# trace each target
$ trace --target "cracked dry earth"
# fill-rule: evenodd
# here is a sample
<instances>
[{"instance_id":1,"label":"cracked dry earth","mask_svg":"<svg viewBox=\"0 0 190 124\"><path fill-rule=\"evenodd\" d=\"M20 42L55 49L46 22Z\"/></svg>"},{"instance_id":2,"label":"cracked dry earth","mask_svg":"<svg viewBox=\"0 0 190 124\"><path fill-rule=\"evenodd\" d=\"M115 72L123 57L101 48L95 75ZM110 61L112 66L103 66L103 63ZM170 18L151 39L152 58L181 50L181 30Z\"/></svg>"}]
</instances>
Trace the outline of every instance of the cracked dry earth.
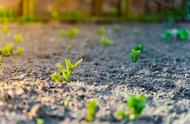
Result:
<instances>
[{"instance_id":1,"label":"cracked dry earth","mask_svg":"<svg viewBox=\"0 0 190 124\"><path fill-rule=\"evenodd\" d=\"M12 24L10 27L10 32L6 34L0 33L0 46L8 42L13 41L13 34L22 33L25 41L21 44L24 48L24 55L20 57L15 55L3 59L3 63L0 67L0 124L35 124L38 117L43 118L45 124L88 123L84 120L85 114L85 105L87 100L91 98L98 98L99 109L94 123L101 124L107 124L111 123L115 124L190 124L190 41L182 42L176 40L168 41L162 41L159 37L160 33L169 28L174 28L184 27L190 29L190 24L184 24L169 25L165 24L127 24L121 25L121 31L115 34L112 30L113 25L105 25L108 31L108 35L114 42L112 46L107 47L101 46L96 31L99 26L87 24L85 25L76 25L79 29L79 34L73 39L68 39L60 36L58 32L62 29L68 30L73 25L60 25L58 26L33 24L29 25L16 25ZM123 93L131 93L144 95L148 97L147 105L142 116L135 121L131 122L127 121L115 121L114 114L118 107L125 107L126 102ZM79 66L72 77L72 83L62 83L58 84L51 81L49 75L53 73L56 69L55 64L60 63L64 64L64 57L68 57L75 61L84 57L84 62ZM128 56L132 47L139 43L144 44L146 49L139 62L135 63L131 62ZM74 48L72 52L68 52L66 48L67 44L72 44ZM137 30L140 32L136 35Z\"/></svg>"}]
</instances>

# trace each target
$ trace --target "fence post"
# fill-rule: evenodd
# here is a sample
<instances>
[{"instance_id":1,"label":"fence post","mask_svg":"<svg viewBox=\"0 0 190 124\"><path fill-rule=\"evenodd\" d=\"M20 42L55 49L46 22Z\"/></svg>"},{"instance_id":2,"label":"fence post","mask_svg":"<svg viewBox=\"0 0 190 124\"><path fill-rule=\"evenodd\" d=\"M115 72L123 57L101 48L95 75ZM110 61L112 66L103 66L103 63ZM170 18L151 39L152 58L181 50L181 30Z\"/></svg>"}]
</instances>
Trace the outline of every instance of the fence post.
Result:
<instances>
[{"instance_id":1,"label":"fence post","mask_svg":"<svg viewBox=\"0 0 190 124\"><path fill-rule=\"evenodd\" d=\"M119 15L120 17L129 18L130 16L130 10L131 4L131 0L119 0Z\"/></svg>"},{"instance_id":2,"label":"fence post","mask_svg":"<svg viewBox=\"0 0 190 124\"><path fill-rule=\"evenodd\" d=\"M22 16L34 16L34 0L22 0Z\"/></svg>"},{"instance_id":3,"label":"fence post","mask_svg":"<svg viewBox=\"0 0 190 124\"><path fill-rule=\"evenodd\" d=\"M101 16L102 12L102 10L103 0L92 0L92 5L91 3L92 11L92 15L95 16Z\"/></svg>"}]
</instances>

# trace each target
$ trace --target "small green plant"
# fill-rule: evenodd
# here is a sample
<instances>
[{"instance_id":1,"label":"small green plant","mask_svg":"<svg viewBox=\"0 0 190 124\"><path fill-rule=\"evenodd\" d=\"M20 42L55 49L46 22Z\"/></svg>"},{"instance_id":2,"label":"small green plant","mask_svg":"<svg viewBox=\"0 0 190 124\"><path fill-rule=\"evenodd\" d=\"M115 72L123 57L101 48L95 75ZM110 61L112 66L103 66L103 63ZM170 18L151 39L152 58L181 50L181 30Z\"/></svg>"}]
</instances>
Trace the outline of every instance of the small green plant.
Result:
<instances>
[{"instance_id":1,"label":"small green plant","mask_svg":"<svg viewBox=\"0 0 190 124\"><path fill-rule=\"evenodd\" d=\"M17 53L20 57L21 55L22 57L24 50L22 47L18 47L17 49Z\"/></svg>"},{"instance_id":2,"label":"small green plant","mask_svg":"<svg viewBox=\"0 0 190 124\"><path fill-rule=\"evenodd\" d=\"M137 118L143 111L145 107L147 99L145 96L128 95L127 98L127 106L129 110L129 119L133 119L132 120Z\"/></svg>"},{"instance_id":3,"label":"small green plant","mask_svg":"<svg viewBox=\"0 0 190 124\"><path fill-rule=\"evenodd\" d=\"M23 39L23 35L21 34L16 34L14 37L14 38L17 44L18 42L18 44L22 43Z\"/></svg>"},{"instance_id":4,"label":"small green plant","mask_svg":"<svg viewBox=\"0 0 190 124\"><path fill-rule=\"evenodd\" d=\"M40 118L37 118L36 122L37 120L37 124L44 124L44 120Z\"/></svg>"},{"instance_id":5,"label":"small green plant","mask_svg":"<svg viewBox=\"0 0 190 124\"><path fill-rule=\"evenodd\" d=\"M12 55L13 53L13 44L9 43L7 44L3 47L1 49L1 55L3 56L7 56L5 57Z\"/></svg>"},{"instance_id":6,"label":"small green plant","mask_svg":"<svg viewBox=\"0 0 190 124\"><path fill-rule=\"evenodd\" d=\"M67 37L70 39L74 38L78 33L79 32L78 29L79 28L73 27L69 30Z\"/></svg>"},{"instance_id":7,"label":"small green plant","mask_svg":"<svg viewBox=\"0 0 190 124\"><path fill-rule=\"evenodd\" d=\"M132 48L131 53L130 52L129 56L132 61L133 62L137 62L140 58L143 51L144 53L145 49L145 48L143 44L140 44L136 45L136 46Z\"/></svg>"},{"instance_id":8,"label":"small green plant","mask_svg":"<svg viewBox=\"0 0 190 124\"><path fill-rule=\"evenodd\" d=\"M101 26L103 27L99 27L97 31L97 34L100 35L105 35L106 34L106 30L105 27Z\"/></svg>"},{"instance_id":9,"label":"small green plant","mask_svg":"<svg viewBox=\"0 0 190 124\"><path fill-rule=\"evenodd\" d=\"M60 30L59 35L60 33L60 36L64 37L66 33L64 29Z\"/></svg>"},{"instance_id":10,"label":"small green plant","mask_svg":"<svg viewBox=\"0 0 190 124\"><path fill-rule=\"evenodd\" d=\"M129 55L132 61L132 62L136 62L140 59L141 53L141 51L139 50L132 49L130 55Z\"/></svg>"},{"instance_id":11,"label":"small green plant","mask_svg":"<svg viewBox=\"0 0 190 124\"><path fill-rule=\"evenodd\" d=\"M67 47L66 47L68 52L71 52L73 50L73 46L70 44L68 44Z\"/></svg>"},{"instance_id":12,"label":"small green plant","mask_svg":"<svg viewBox=\"0 0 190 124\"><path fill-rule=\"evenodd\" d=\"M127 95L126 98L127 102L127 106L128 110L126 111L120 108L117 109L116 114L116 118L119 120L124 120L126 119L133 120L140 116L142 113L145 107L147 99L145 96L139 95L141 96L135 95Z\"/></svg>"},{"instance_id":13,"label":"small green plant","mask_svg":"<svg viewBox=\"0 0 190 124\"><path fill-rule=\"evenodd\" d=\"M66 68L64 68L61 64L57 64L57 68L60 70L61 74L56 72L51 75L50 77L51 77L53 81L58 82L62 82L64 80L68 82L71 81L68 79L72 76L73 72L83 60L84 59L81 59L74 64L72 64L71 60L66 58L65 61Z\"/></svg>"},{"instance_id":14,"label":"small green plant","mask_svg":"<svg viewBox=\"0 0 190 124\"><path fill-rule=\"evenodd\" d=\"M100 41L101 39L101 44L105 46L109 46L113 44L113 41L112 40L105 36L101 36L101 37Z\"/></svg>"},{"instance_id":15,"label":"small green plant","mask_svg":"<svg viewBox=\"0 0 190 124\"><path fill-rule=\"evenodd\" d=\"M185 29L169 29L171 30L166 30L165 32L161 34L161 38L165 40L171 40L173 38L177 38L182 41L188 40L189 38L190 33L189 30Z\"/></svg>"},{"instance_id":16,"label":"small green plant","mask_svg":"<svg viewBox=\"0 0 190 124\"><path fill-rule=\"evenodd\" d=\"M87 102L86 107L86 111L87 109L86 116L86 120L89 121L93 121L96 115L98 108L97 104L97 100L95 99L91 99Z\"/></svg>"}]
</instances>

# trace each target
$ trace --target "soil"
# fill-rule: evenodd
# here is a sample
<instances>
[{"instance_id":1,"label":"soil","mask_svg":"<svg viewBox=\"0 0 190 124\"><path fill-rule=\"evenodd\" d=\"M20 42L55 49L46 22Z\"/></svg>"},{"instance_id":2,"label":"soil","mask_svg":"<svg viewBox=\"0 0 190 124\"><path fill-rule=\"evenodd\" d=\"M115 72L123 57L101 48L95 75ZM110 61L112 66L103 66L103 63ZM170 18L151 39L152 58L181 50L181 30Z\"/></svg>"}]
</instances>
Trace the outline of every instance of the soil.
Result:
<instances>
[{"instance_id":1,"label":"soil","mask_svg":"<svg viewBox=\"0 0 190 124\"><path fill-rule=\"evenodd\" d=\"M121 25L121 31L117 33L112 31L114 25L104 25L108 31L108 36L114 41L113 45L106 47L101 45L96 31L100 25L85 24L75 25L79 30L79 34L73 39L68 39L59 35L59 31L62 29L68 30L73 25L40 25L36 24L26 25L20 25L10 24L10 31L6 34L0 33L0 46L8 42L13 42L14 34L22 33L24 37L24 41L21 45L25 50L23 56L14 55L9 57L3 58L3 62L0 68L0 124L35 124L38 118L43 118L45 124L88 123L84 120L85 114L85 105L87 100L91 98L98 98L99 109L94 123L101 124L107 124L111 123L122 124L190 124L190 41L179 41L175 39L168 41L164 41L159 38L160 34L166 29L184 27L190 29L190 24L177 24L173 25L163 24L132 24L125 24ZM118 121L114 118L114 114L117 108L126 106L126 100L124 96L127 93L147 96L148 100L144 113L136 121ZM84 57L84 62L76 69L70 83L54 83L51 79L49 75L56 71L56 64L60 63L64 65L64 59L68 57L75 61ZM132 47L139 43L144 45L146 49L137 63L132 63L129 57L129 54ZM71 52L67 51L66 45L71 44L75 47Z\"/></svg>"}]
</instances>

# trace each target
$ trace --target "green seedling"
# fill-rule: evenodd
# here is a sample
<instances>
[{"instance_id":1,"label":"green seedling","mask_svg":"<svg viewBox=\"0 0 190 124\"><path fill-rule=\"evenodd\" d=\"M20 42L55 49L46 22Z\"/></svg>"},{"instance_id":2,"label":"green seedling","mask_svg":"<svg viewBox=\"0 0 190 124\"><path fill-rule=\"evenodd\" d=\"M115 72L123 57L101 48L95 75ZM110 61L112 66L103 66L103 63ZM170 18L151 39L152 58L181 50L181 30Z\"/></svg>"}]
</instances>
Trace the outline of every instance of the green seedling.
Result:
<instances>
[{"instance_id":1,"label":"green seedling","mask_svg":"<svg viewBox=\"0 0 190 124\"><path fill-rule=\"evenodd\" d=\"M18 44L22 43L23 39L23 35L21 34L16 34L14 37L14 38L17 44L18 42Z\"/></svg>"},{"instance_id":2,"label":"green seedling","mask_svg":"<svg viewBox=\"0 0 190 124\"><path fill-rule=\"evenodd\" d=\"M22 47L18 47L17 49L17 53L20 57L21 55L22 57L24 50Z\"/></svg>"},{"instance_id":3,"label":"green seedling","mask_svg":"<svg viewBox=\"0 0 190 124\"><path fill-rule=\"evenodd\" d=\"M141 53L141 51L139 50L132 49L132 50L129 56L130 56L131 60L133 61L131 62L136 62L140 59Z\"/></svg>"},{"instance_id":4,"label":"green seedling","mask_svg":"<svg viewBox=\"0 0 190 124\"><path fill-rule=\"evenodd\" d=\"M114 25L113 27L113 31L117 33L121 31L121 29L119 25Z\"/></svg>"},{"instance_id":5,"label":"green seedling","mask_svg":"<svg viewBox=\"0 0 190 124\"><path fill-rule=\"evenodd\" d=\"M61 74L56 72L55 72L50 76L53 81L57 83L58 83L63 81L63 78Z\"/></svg>"},{"instance_id":6,"label":"green seedling","mask_svg":"<svg viewBox=\"0 0 190 124\"><path fill-rule=\"evenodd\" d=\"M44 124L44 120L40 118L37 118L37 124Z\"/></svg>"},{"instance_id":7,"label":"green seedling","mask_svg":"<svg viewBox=\"0 0 190 124\"><path fill-rule=\"evenodd\" d=\"M169 31L164 32L162 35L161 33L161 38L165 40L171 40L173 38L173 34Z\"/></svg>"},{"instance_id":8,"label":"green seedling","mask_svg":"<svg viewBox=\"0 0 190 124\"><path fill-rule=\"evenodd\" d=\"M70 39L74 38L78 33L79 32L78 29L79 28L73 27L69 30L67 37Z\"/></svg>"},{"instance_id":9,"label":"green seedling","mask_svg":"<svg viewBox=\"0 0 190 124\"><path fill-rule=\"evenodd\" d=\"M66 33L64 29L63 29L59 32L60 36L64 37Z\"/></svg>"},{"instance_id":10,"label":"green seedling","mask_svg":"<svg viewBox=\"0 0 190 124\"><path fill-rule=\"evenodd\" d=\"M74 71L83 60L84 59L81 59L74 64L72 64L71 60L66 58L65 61L66 68L65 68L60 64L57 65L57 68L60 70L61 74L56 72L55 73L51 75L52 80L56 82L62 82L64 80L68 82L71 81L69 79L72 75Z\"/></svg>"},{"instance_id":11,"label":"green seedling","mask_svg":"<svg viewBox=\"0 0 190 124\"><path fill-rule=\"evenodd\" d=\"M100 41L101 39L101 44L105 46L109 46L113 44L113 41L112 40L105 36L101 36L101 37Z\"/></svg>"},{"instance_id":12,"label":"green seedling","mask_svg":"<svg viewBox=\"0 0 190 124\"><path fill-rule=\"evenodd\" d=\"M141 114L143 111L145 107L147 99L145 96L128 95L127 98L127 106L129 110L129 116L128 114L129 119L132 119L130 120L136 119L140 114L141 116Z\"/></svg>"},{"instance_id":13,"label":"green seedling","mask_svg":"<svg viewBox=\"0 0 190 124\"><path fill-rule=\"evenodd\" d=\"M71 52L73 50L73 46L70 44L68 44L67 47L66 47L68 52Z\"/></svg>"},{"instance_id":14,"label":"green seedling","mask_svg":"<svg viewBox=\"0 0 190 124\"><path fill-rule=\"evenodd\" d=\"M189 39L189 36L190 32L186 29L179 29L177 33L177 37L181 40L184 41Z\"/></svg>"},{"instance_id":15,"label":"green seedling","mask_svg":"<svg viewBox=\"0 0 190 124\"><path fill-rule=\"evenodd\" d=\"M124 120L128 118L128 117L125 111L120 108L118 108L116 112L116 118L119 120Z\"/></svg>"},{"instance_id":16,"label":"green seedling","mask_svg":"<svg viewBox=\"0 0 190 124\"><path fill-rule=\"evenodd\" d=\"M97 34L100 35L105 35L106 34L106 30L105 27L99 27L97 31Z\"/></svg>"},{"instance_id":17,"label":"green seedling","mask_svg":"<svg viewBox=\"0 0 190 124\"><path fill-rule=\"evenodd\" d=\"M146 51L145 50L145 48L143 44L139 44L137 45L132 49L137 50L138 50L142 52Z\"/></svg>"},{"instance_id":18,"label":"green seedling","mask_svg":"<svg viewBox=\"0 0 190 124\"><path fill-rule=\"evenodd\" d=\"M1 49L1 55L3 56L7 56L5 57L12 55L13 53L13 44L9 43L7 44L3 47Z\"/></svg>"},{"instance_id":19,"label":"green seedling","mask_svg":"<svg viewBox=\"0 0 190 124\"><path fill-rule=\"evenodd\" d=\"M97 104L97 100L95 99L91 99L87 102L86 107L87 112L86 115L86 120L89 121L93 121L96 115L98 108Z\"/></svg>"}]
</instances>

